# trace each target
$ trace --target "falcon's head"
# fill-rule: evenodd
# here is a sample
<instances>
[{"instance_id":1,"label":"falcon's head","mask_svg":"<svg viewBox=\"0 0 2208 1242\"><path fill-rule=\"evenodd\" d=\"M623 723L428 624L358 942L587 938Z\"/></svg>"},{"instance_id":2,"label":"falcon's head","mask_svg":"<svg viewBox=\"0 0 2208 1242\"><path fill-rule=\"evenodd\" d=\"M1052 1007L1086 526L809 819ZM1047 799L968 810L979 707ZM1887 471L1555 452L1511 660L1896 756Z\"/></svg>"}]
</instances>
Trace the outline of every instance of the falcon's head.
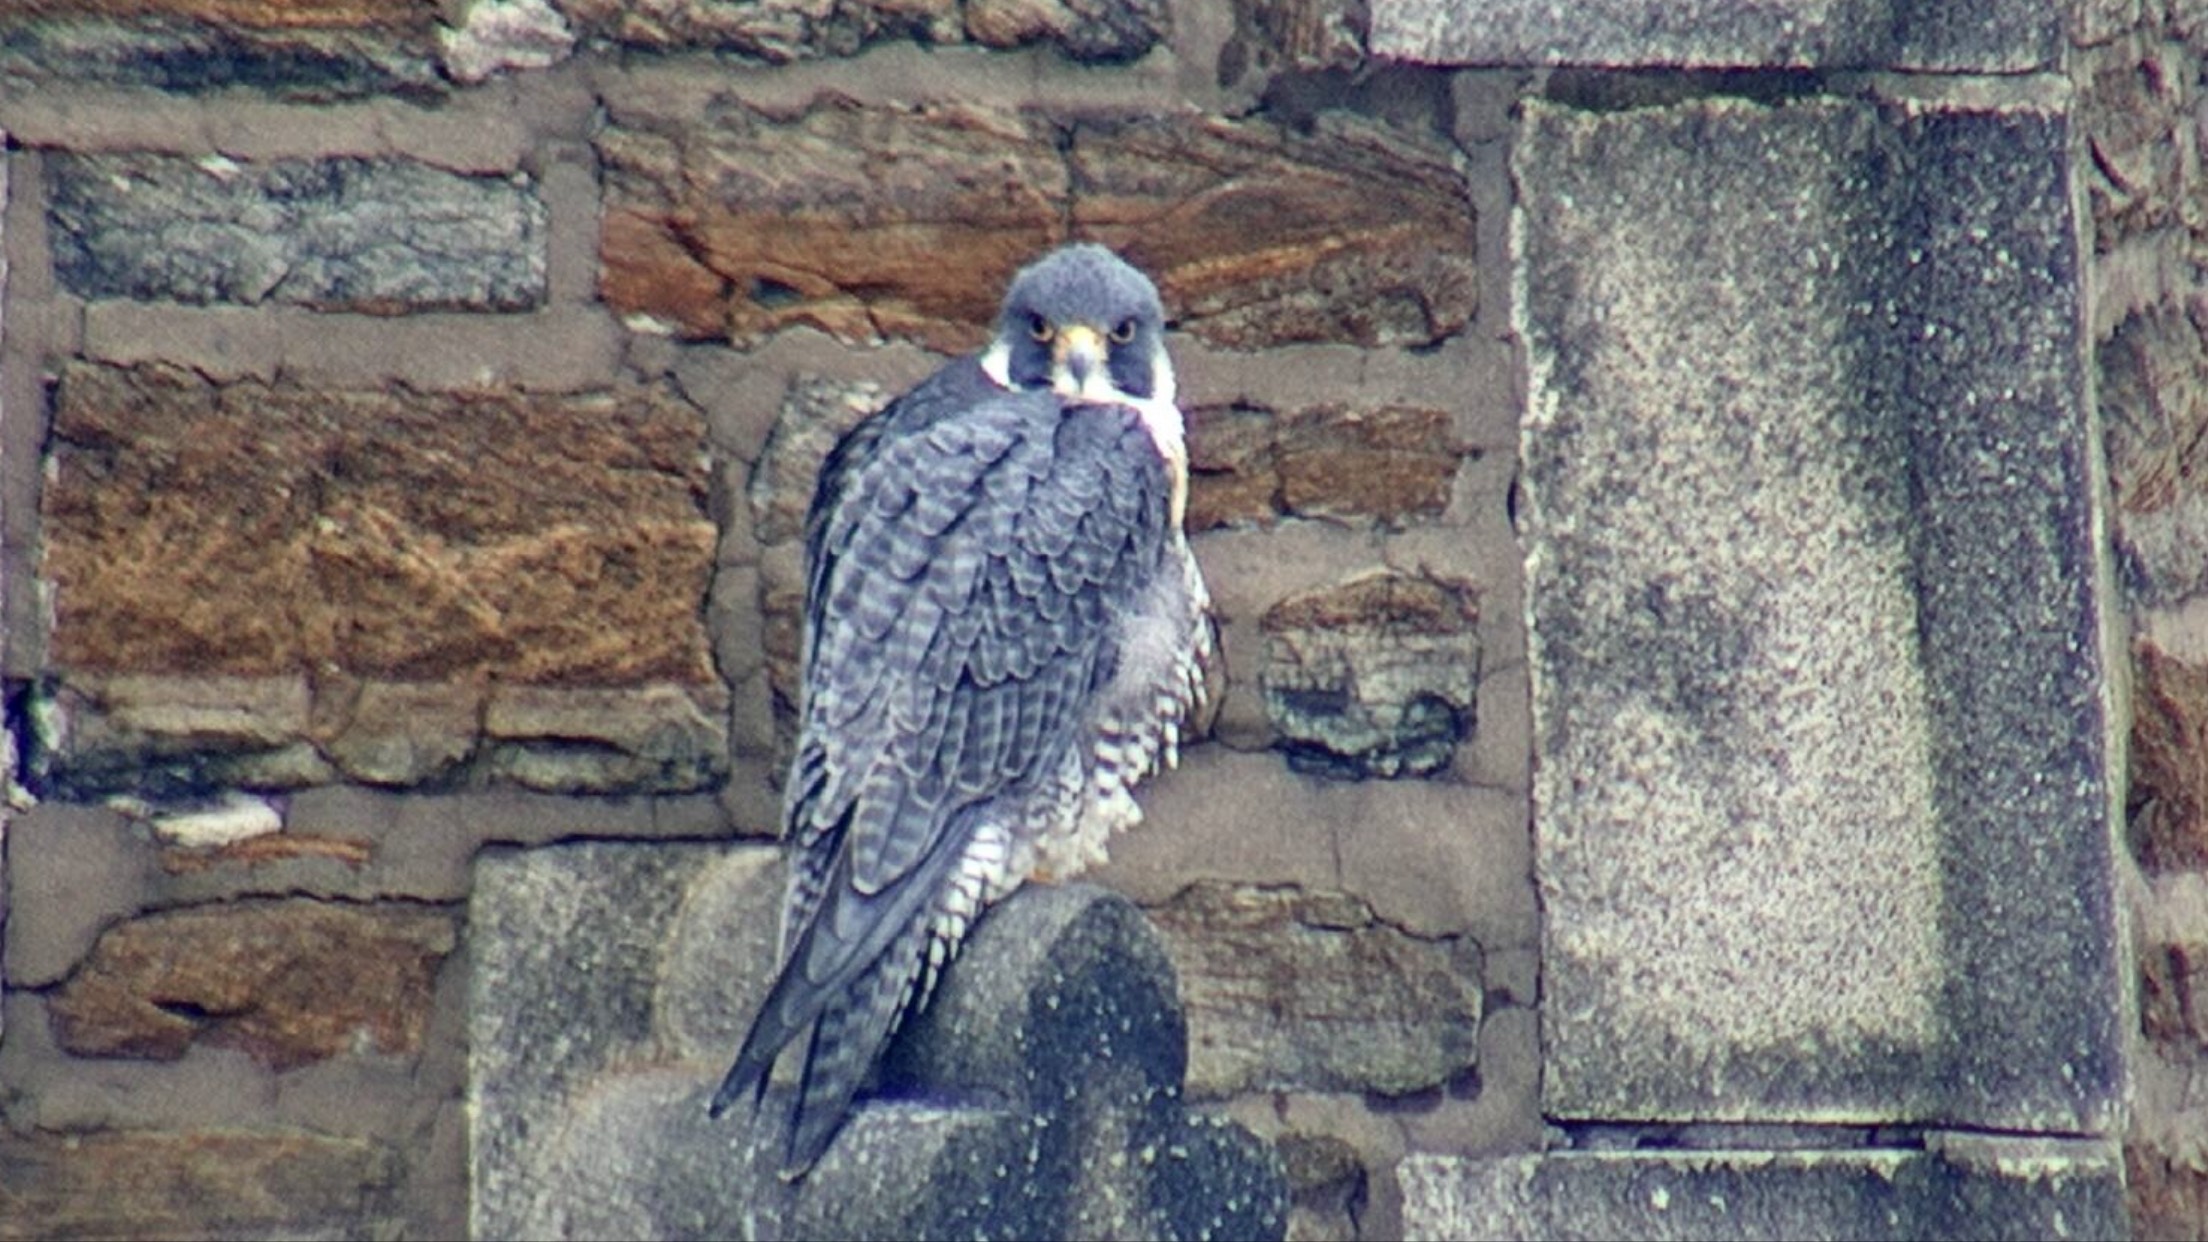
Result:
<instances>
[{"instance_id":1,"label":"falcon's head","mask_svg":"<svg viewBox=\"0 0 2208 1242\"><path fill-rule=\"evenodd\" d=\"M996 338L982 355L982 365L995 381L1010 389L1052 389L1068 397L1120 403L1172 402L1176 391L1173 372L1164 347L1164 314L1156 288L1147 277L1102 245L1081 242L1055 250L1020 271L1010 285L996 324Z\"/></svg>"}]
</instances>

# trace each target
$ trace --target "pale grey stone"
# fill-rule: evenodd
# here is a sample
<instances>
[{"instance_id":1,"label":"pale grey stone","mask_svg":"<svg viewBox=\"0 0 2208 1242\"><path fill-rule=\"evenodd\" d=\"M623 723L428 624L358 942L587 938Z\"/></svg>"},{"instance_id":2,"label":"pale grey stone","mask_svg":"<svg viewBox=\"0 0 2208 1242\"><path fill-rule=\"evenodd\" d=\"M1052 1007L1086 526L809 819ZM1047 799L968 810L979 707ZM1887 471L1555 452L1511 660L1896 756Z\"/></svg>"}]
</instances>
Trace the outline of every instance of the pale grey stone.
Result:
<instances>
[{"instance_id":1,"label":"pale grey stone","mask_svg":"<svg viewBox=\"0 0 2208 1242\"><path fill-rule=\"evenodd\" d=\"M979 925L928 1007L899 1038L881 1080L813 1171L795 1186L779 1178L786 1099L776 1086L760 1112L708 1119L705 1105L764 989L781 889L778 852L758 847L579 844L490 856L480 864L469 916L474 968L469 1004L472 1231L478 1236L678 1237L1281 1236L1287 1201L1277 1160L1248 1130L1191 1116L1180 1099L1186 1030L1164 950L1130 903L1083 886L1026 891L997 906Z\"/></svg>"},{"instance_id":2,"label":"pale grey stone","mask_svg":"<svg viewBox=\"0 0 2208 1242\"><path fill-rule=\"evenodd\" d=\"M1539 882L1544 900L1545 1106L1558 1117L1927 1122L2093 1133L2115 1124L2122 1068L2102 599L2083 417L2077 236L2065 172L2070 136L2060 105L1825 100L1770 107L1733 100L1604 113L1533 104L1515 154L1522 208L1521 313L1530 366L1524 477Z\"/></svg>"},{"instance_id":3,"label":"pale grey stone","mask_svg":"<svg viewBox=\"0 0 2208 1242\"><path fill-rule=\"evenodd\" d=\"M1880 68L2002 73L2053 67L2063 47L2063 9L2031 0L1999 0L1962 6L1940 0L1783 0L1778 4L1737 0L1607 0L1561 5L1549 0L1505 0L1472 4L1462 0L1371 0L1370 49L1375 56L1433 64L1512 65L1634 66Z\"/></svg>"},{"instance_id":4,"label":"pale grey stone","mask_svg":"<svg viewBox=\"0 0 2208 1242\"><path fill-rule=\"evenodd\" d=\"M1414 1239L1712 1239L1716 1238L1979 1239L2119 1238L2127 1235L2121 1153L2112 1141L1996 1137L1950 1138L1936 1134L1921 1148L1573 1152L1485 1159L1425 1153L1408 1157L1396 1170L1402 1188L1405 1236Z\"/></svg>"},{"instance_id":5,"label":"pale grey stone","mask_svg":"<svg viewBox=\"0 0 2208 1242\"><path fill-rule=\"evenodd\" d=\"M449 74L460 83L475 84L503 71L544 69L565 59L573 50L575 39L564 18L544 0L472 0L458 27L444 27L439 32L441 58Z\"/></svg>"},{"instance_id":6,"label":"pale grey stone","mask_svg":"<svg viewBox=\"0 0 2208 1242\"><path fill-rule=\"evenodd\" d=\"M553 793L682 793L715 787L728 775L728 706L725 690L663 683L623 689L508 686L496 688L486 703L484 721L488 772L525 788Z\"/></svg>"},{"instance_id":7,"label":"pale grey stone","mask_svg":"<svg viewBox=\"0 0 2208 1242\"><path fill-rule=\"evenodd\" d=\"M49 220L57 278L77 296L213 304L283 304L382 313L444 309L517 312L542 304L546 286L547 211L533 182L523 177L466 176L403 160L339 157L239 163L214 154L201 157L129 153L56 153L46 162Z\"/></svg>"}]
</instances>

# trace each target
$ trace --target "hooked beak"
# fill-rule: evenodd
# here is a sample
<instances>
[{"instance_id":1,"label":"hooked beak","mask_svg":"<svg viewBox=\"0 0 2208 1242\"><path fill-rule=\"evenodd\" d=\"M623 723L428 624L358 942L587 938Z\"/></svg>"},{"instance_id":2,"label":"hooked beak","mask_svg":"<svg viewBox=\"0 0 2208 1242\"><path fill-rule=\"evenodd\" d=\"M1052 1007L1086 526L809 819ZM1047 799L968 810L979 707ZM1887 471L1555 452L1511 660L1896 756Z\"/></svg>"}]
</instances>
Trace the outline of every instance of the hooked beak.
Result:
<instances>
[{"instance_id":1,"label":"hooked beak","mask_svg":"<svg viewBox=\"0 0 2208 1242\"><path fill-rule=\"evenodd\" d=\"M1066 396L1100 399L1109 397L1111 390L1105 341L1096 330L1084 325L1068 325L1058 332L1053 347L1052 387Z\"/></svg>"}]
</instances>

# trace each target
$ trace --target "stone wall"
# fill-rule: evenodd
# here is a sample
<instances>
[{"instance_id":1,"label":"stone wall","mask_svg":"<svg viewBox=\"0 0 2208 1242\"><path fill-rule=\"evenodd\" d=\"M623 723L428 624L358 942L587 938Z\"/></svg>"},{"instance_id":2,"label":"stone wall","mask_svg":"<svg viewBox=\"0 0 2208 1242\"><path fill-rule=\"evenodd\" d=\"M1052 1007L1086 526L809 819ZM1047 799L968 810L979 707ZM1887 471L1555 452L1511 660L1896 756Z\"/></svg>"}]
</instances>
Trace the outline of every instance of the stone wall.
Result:
<instances>
[{"instance_id":1,"label":"stone wall","mask_svg":"<svg viewBox=\"0 0 2208 1242\"><path fill-rule=\"evenodd\" d=\"M1216 717L1099 878L1143 907L1178 975L1192 1104L1272 1139L1290 1175L1290 1236L1755 1230L1858 1233L2112 1227L2125 1184L2140 1235L2208 1237L2208 604L2197 124L2204 37L2184 5L1796 5L1432 5L1375 0L854 0L626 5L590 0L57 0L1 13L0 610L12 786L0 1040L0 1233L459 1234L554 1212L528 1181L651 1099L716 1076L766 965L780 765L790 742L801 513L837 432L981 336L1004 278L1041 248L1075 235L1109 241L1159 281L1191 429L1191 527L1223 620L1228 674ZM681 1227L617 1195L595 1202L594 1231ZM539 1074L498 1039L517 1029L565 1059ZM539 1021L546 996L572 1011L573 1040Z\"/></svg>"}]
</instances>

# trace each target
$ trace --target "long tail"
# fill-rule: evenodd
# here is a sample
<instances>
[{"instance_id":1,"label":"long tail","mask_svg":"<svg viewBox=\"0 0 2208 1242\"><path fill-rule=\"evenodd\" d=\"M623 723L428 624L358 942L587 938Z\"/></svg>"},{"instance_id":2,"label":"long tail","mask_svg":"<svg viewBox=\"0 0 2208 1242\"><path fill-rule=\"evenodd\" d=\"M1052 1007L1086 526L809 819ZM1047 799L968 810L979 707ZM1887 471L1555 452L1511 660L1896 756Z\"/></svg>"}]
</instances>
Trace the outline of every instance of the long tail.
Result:
<instances>
[{"instance_id":1,"label":"long tail","mask_svg":"<svg viewBox=\"0 0 2208 1242\"><path fill-rule=\"evenodd\" d=\"M867 896L849 885L847 862L830 880L829 895L784 964L708 1109L717 1119L748 1091L755 1112L764 1096L770 1072L781 1051L810 1026L812 1030L792 1108L789 1143L782 1171L784 1178L802 1177L825 1151L847 1117L852 1100L881 1055L927 975L931 941L939 936L956 940L967 920L945 923L941 900L961 851L944 848L888 890Z\"/></svg>"}]
</instances>

